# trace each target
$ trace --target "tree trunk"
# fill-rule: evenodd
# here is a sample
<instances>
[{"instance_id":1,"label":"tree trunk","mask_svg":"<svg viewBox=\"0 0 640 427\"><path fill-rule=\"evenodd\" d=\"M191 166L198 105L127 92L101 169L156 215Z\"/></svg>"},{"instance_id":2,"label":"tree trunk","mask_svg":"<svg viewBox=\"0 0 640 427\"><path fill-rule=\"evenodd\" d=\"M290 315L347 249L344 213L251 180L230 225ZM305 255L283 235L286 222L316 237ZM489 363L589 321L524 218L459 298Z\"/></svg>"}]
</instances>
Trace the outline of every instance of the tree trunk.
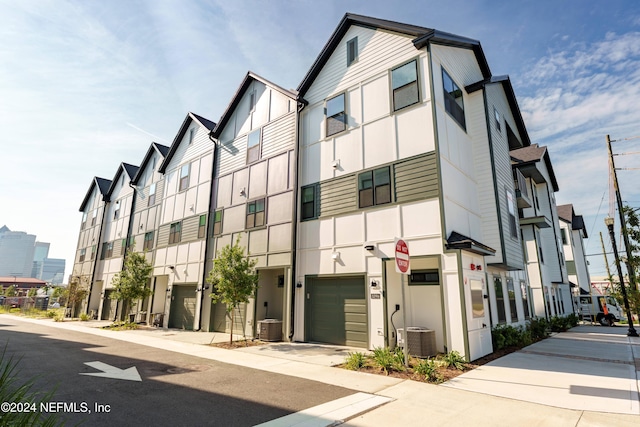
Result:
<instances>
[{"instance_id":1,"label":"tree trunk","mask_svg":"<svg viewBox=\"0 0 640 427\"><path fill-rule=\"evenodd\" d=\"M233 307L231 311L227 311L227 317L228 315L231 321L230 338L230 340L229 345L232 346L233 338L234 322L233 309Z\"/></svg>"}]
</instances>

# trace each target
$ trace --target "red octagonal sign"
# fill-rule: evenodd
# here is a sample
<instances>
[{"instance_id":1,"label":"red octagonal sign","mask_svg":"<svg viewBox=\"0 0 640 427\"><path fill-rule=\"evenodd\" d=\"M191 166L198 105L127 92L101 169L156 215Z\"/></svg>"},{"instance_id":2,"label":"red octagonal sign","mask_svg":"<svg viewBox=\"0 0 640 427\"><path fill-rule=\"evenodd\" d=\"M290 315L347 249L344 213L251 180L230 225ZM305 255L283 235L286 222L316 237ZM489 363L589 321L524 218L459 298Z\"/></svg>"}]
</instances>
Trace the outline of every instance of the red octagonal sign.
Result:
<instances>
[{"instance_id":1,"label":"red octagonal sign","mask_svg":"<svg viewBox=\"0 0 640 427\"><path fill-rule=\"evenodd\" d=\"M400 239L395 239L395 254L396 272L403 274L410 274L410 260L409 249L407 244L404 240Z\"/></svg>"}]
</instances>

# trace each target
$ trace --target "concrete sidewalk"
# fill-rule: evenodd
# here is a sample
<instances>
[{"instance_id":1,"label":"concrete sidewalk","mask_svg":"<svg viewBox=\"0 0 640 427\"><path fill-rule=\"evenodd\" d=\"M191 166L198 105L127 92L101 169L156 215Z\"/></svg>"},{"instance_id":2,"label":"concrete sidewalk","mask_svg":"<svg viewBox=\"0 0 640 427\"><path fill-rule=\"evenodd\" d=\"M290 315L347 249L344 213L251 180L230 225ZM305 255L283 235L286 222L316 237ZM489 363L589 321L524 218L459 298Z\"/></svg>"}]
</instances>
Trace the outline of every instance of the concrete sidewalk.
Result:
<instances>
[{"instance_id":1,"label":"concrete sidewalk","mask_svg":"<svg viewBox=\"0 0 640 427\"><path fill-rule=\"evenodd\" d=\"M17 320L88 333L232 364L313 380L387 398L381 406L350 418L343 426L384 426L395 425L418 426L441 424L473 426L640 426L639 378L640 360L640 339L626 337L626 327L579 326L568 332L559 334L469 372L443 385L434 385L376 375L355 372L329 367L342 362L350 349L334 346L299 343L274 343L228 351L208 344L229 339L227 334L155 329L144 329L132 331L114 331L99 329L101 322L53 322L10 316ZM337 425L341 420L319 415L314 417L298 418L300 425ZM328 411L324 413L339 415L340 411ZM288 425L282 420L271 425ZM307 413L321 413L311 407Z\"/></svg>"}]
</instances>

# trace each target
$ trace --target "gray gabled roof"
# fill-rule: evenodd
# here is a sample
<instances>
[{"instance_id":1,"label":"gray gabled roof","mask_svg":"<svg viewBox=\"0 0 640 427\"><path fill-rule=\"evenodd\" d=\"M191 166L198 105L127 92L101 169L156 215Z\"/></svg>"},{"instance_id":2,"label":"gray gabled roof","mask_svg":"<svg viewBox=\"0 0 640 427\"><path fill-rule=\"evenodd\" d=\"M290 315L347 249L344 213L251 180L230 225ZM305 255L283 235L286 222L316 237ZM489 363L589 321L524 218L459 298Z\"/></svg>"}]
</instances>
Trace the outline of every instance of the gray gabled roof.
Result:
<instances>
[{"instance_id":1,"label":"gray gabled roof","mask_svg":"<svg viewBox=\"0 0 640 427\"><path fill-rule=\"evenodd\" d=\"M114 190L117 185L120 175L124 172L128 177L130 182L138 171L139 167L122 162L118 168L109 188L106 197L108 198L104 201L109 201L110 197Z\"/></svg>"},{"instance_id":2,"label":"gray gabled roof","mask_svg":"<svg viewBox=\"0 0 640 427\"><path fill-rule=\"evenodd\" d=\"M563 205L557 206L557 211L558 217L566 222L571 224L571 230L582 230L583 232L584 238L588 238L586 227L584 223L583 215L576 215L572 204L567 204Z\"/></svg>"},{"instance_id":3,"label":"gray gabled roof","mask_svg":"<svg viewBox=\"0 0 640 427\"><path fill-rule=\"evenodd\" d=\"M226 109L211 134L214 138L218 138L224 129L243 96L253 81L258 81L274 89L295 101L297 97L297 92L287 90L273 83L250 71L249 71L244 78Z\"/></svg>"},{"instance_id":4,"label":"gray gabled roof","mask_svg":"<svg viewBox=\"0 0 640 427\"><path fill-rule=\"evenodd\" d=\"M136 185L152 156L155 151L164 159L169 151L169 147L155 142L152 142L137 172L134 177L131 181L132 185Z\"/></svg>"},{"instance_id":5,"label":"gray gabled roof","mask_svg":"<svg viewBox=\"0 0 640 427\"><path fill-rule=\"evenodd\" d=\"M99 192L103 197L102 201L108 201L108 197L107 195L109 188L111 184L111 181L103 178L98 177L94 177L82 203L80 207L79 211L83 211L90 198L93 191L94 187L97 187Z\"/></svg>"},{"instance_id":6,"label":"gray gabled roof","mask_svg":"<svg viewBox=\"0 0 640 427\"><path fill-rule=\"evenodd\" d=\"M369 28L386 30L414 37L412 41L417 49L421 49L431 43L470 49L474 51L478 63L484 77L489 78L491 74L487 61L479 41L429 28L407 24L365 16L347 13L343 17L298 87L299 97L302 99L350 27L356 25Z\"/></svg>"},{"instance_id":7,"label":"gray gabled roof","mask_svg":"<svg viewBox=\"0 0 640 427\"><path fill-rule=\"evenodd\" d=\"M506 97L520 135L522 139L522 143L525 147L532 145L522 117L510 79L508 75L504 75L502 76L494 76L472 84L464 88L468 93L472 93L483 88L489 84L501 84L505 92Z\"/></svg>"},{"instance_id":8,"label":"gray gabled roof","mask_svg":"<svg viewBox=\"0 0 640 427\"><path fill-rule=\"evenodd\" d=\"M532 144L532 145L518 149L509 152L512 160L513 161L512 168L518 168L520 169L534 164L541 161L544 161L548 171L554 191L559 191L557 180L553 169L548 151L546 146L541 147L537 144Z\"/></svg>"},{"instance_id":9,"label":"gray gabled roof","mask_svg":"<svg viewBox=\"0 0 640 427\"><path fill-rule=\"evenodd\" d=\"M169 163L174 155L188 128L191 121L195 121L205 128L211 131L215 128L215 123L196 114L189 112L186 116L167 153L159 169L159 173L164 173Z\"/></svg>"}]
</instances>

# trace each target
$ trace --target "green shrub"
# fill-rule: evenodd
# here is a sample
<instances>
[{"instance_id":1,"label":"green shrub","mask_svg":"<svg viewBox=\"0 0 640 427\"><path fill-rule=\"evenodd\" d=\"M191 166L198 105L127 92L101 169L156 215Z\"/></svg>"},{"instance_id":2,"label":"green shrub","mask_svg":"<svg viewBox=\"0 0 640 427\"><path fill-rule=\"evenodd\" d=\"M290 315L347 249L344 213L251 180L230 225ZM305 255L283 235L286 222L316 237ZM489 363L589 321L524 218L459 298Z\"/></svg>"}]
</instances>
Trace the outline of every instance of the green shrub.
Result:
<instances>
[{"instance_id":1,"label":"green shrub","mask_svg":"<svg viewBox=\"0 0 640 427\"><path fill-rule=\"evenodd\" d=\"M562 332L566 331L576 325L571 325L574 321L573 317L569 316L563 317L555 316L551 318L549 323L551 331L556 332Z\"/></svg>"},{"instance_id":2,"label":"green shrub","mask_svg":"<svg viewBox=\"0 0 640 427\"><path fill-rule=\"evenodd\" d=\"M82 321L88 321L90 320L90 316L89 315L85 313L81 313L79 319Z\"/></svg>"},{"instance_id":3,"label":"green shrub","mask_svg":"<svg viewBox=\"0 0 640 427\"><path fill-rule=\"evenodd\" d=\"M419 362L413 369L415 373L424 376L428 381L433 382L441 382L441 378L438 374L438 366L435 360L428 359L424 359L419 361Z\"/></svg>"},{"instance_id":4,"label":"green shrub","mask_svg":"<svg viewBox=\"0 0 640 427\"><path fill-rule=\"evenodd\" d=\"M138 329L138 324L134 323L135 322L123 321L118 321L120 322L115 322L107 326L102 327L102 329L121 330L133 330Z\"/></svg>"},{"instance_id":5,"label":"green shrub","mask_svg":"<svg viewBox=\"0 0 640 427\"><path fill-rule=\"evenodd\" d=\"M442 359L445 363L447 367L453 367L459 370L466 370L466 361L464 357L459 352L455 351L451 351L442 357Z\"/></svg>"},{"instance_id":6,"label":"green shrub","mask_svg":"<svg viewBox=\"0 0 640 427\"><path fill-rule=\"evenodd\" d=\"M531 334L532 341L538 341L548 337L549 335L549 323L546 319L542 318L533 318L529 320L527 328Z\"/></svg>"},{"instance_id":7,"label":"green shrub","mask_svg":"<svg viewBox=\"0 0 640 427\"><path fill-rule=\"evenodd\" d=\"M345 361L345 368L352 370L358 370L364 366L366 361L366 357L363 353L357 352L353 353L349 352L347 357Z\"/></svg>"},{"instance_id":8,"label":"green shrub","mask_svg":"<svg viewBox=\"0 0 640 427\"><path fill-rule=\"evenodd\" d=\"M49 310L46 312L46 316L49 318L53 318L59 313L55 310Z\"/></svg>"},{"instance_id":9,"label":"green shrub","mask_svg":"<svg viewBox=\"0 0 640 427\"><path fill-rule=\"evenodd\" d=\"M393 370L397 370L399 371L404 369L403 365L399 363L396 353L393 352L387 347L384 348L378 347L373 350L373 360L378 367L379 367L388 375L389 371Z\"/></svg>"},{"instance_id":10,"label":"green shrub","mask_svg":"<svg viewBox=\"0 0 640 427\"><path fill-rule=\"evenodd\" d=\"M569 327L572 328L578 325L579 321L580 320L578 315L574 313L572 313L567 316L567 318L569 323Z\"/></svg>"}]
</instances>

